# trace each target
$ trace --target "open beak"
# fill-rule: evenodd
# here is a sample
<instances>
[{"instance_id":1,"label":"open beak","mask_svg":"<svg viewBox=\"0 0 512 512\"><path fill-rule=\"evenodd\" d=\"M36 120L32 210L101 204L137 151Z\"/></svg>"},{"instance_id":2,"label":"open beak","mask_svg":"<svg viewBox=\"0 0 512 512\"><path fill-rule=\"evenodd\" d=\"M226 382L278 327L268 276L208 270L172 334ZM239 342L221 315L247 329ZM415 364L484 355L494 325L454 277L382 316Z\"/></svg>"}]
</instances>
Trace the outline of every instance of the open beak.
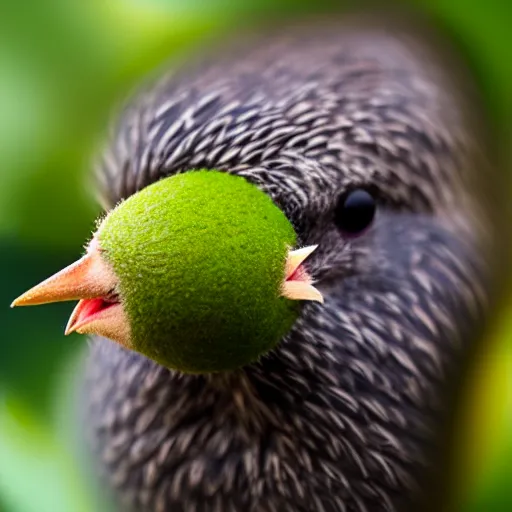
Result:
<instances>
[{"instance_id":1,"label":"open beak","mask_svg":"<svg viewBox=\"0 0 512 512\"><path fill-rule=\"evenodd\" d=\"M82 334L95 334L109 338L130 349L130 328L124 309L115 292L117 283L117 279L113 271L101 255L96 242L93 240L86 253L82 258L23 294L12 302L10 307L36 305L62 301L80 300L72 313L65 330L66 335L76 331ZM292 300L306 300L323 302L322 294L312 285L313 281L302 265L305 260L318 246L310 246L289 252L285 268L285 280L282 286L281 295Z\"/></svg>"},{"instance_id":2,"label":"open beak","mask_svg":"<svg viewBox=\"0 0 512 512\"><path fill-rule=\"evenodd\" d=\"M117 278L107 263L102 257L94 239L87 252L82 258L23 294L12 303L10 307L36 305L64 301L79 300L69 320L65 330L66 335L76 331L82 334L95 334L107 337L125 346L129 346L129 325L124 310L115 293Z\"/></svg>"},{"instance_id":3,"label":"open beak","mask_svg":"<svg viewBox=\"0 0 512 512\"><path fill-rule=\"evenodd\" d=\"M304 300L315 301L323 303L323 297L319 291L313 286L313 281L302 265L306 258L319 246L315 245L295 250L289 252L286 263L285 272L285 280L282 286L282 295L292 300Z\"/></svg>"}]
</instances>

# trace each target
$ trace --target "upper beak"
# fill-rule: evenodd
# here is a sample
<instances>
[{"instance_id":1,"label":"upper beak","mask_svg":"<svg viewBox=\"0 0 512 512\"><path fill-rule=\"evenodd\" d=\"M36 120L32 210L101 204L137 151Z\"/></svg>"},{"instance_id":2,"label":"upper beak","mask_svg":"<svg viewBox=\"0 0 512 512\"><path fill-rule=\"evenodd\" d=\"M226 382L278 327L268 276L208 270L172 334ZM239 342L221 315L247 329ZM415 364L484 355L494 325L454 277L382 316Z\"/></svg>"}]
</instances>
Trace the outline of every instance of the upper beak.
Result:
<instances>
[{"instance_id":1,"label":"upper beak","mask_svg":"<svg viewBox=\"0 0 512 512\"><path fill-rule=\"evenodd\" d=\"M54 302L93 298L107 296L116 283L115 277L102 260L99 251L92 249L79 260L65 268L36 286L32 288L13 301L10 307L36 305Z\"/></svg>"}]
</instances>

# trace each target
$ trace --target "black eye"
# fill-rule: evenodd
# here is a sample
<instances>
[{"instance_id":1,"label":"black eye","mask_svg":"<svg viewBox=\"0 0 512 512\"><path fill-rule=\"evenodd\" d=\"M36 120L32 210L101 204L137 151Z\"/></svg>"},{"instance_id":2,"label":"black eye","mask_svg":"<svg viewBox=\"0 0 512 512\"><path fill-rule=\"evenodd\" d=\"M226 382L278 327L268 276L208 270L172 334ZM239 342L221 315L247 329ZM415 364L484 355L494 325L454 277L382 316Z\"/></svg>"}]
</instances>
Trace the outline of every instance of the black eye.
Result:
<instances>
[{"instance_id":1,"label":"black eye","mask_svg":"<svg viewBox=\"0 0 512 512\"><path fill-rule=\"evenodd\" d=\"M356 189L341 197L338 203L335 214L335 224L340 230L348 234L358 234L367 228L372 222L374 218L376 210L376 202L373 196L367 191L363 189Z\"/></svg>"}]
</instances>

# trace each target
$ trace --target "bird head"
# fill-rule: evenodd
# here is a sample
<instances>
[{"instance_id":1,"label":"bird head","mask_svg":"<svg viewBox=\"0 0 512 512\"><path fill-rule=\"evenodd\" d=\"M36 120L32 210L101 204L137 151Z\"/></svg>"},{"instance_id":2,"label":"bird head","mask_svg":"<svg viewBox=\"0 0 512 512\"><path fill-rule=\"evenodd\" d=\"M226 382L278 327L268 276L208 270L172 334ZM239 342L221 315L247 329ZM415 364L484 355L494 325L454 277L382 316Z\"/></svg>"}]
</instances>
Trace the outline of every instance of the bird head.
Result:
<instances>
[{"instance_id":1,"label":"bird head","mask_svg":"<svg viewBox=\"0 0 512 512\"><path fill-rule=\"evenodd\" d=\"M298 317L300 300L322 301L322 296L314 287L302 263L316 246L295 249L296 235L292 225L270 197L241 177L205 170L176 175L156 182L119 204L104 217L81 259L27 292L13 302L13 307L80 299L69 320L66 331L101 335L115 341L125 347L139 352L169 368L191 373L213 372L234 369L254 361L274 347Z\"/></svg>"},{"instance_id":2,"label":"bird head","mask_svg":"<svg viewBox=\"0 0 512 512\"><path fill-rule=\"evenodd\" d=\"M285 30L212 56L211 61L164 76L129 102L104 150L99 168L100 194L108 211L82 259L14 301L16 306L80 298L66 330L100 335L118 343L92 342L87 371L86 425L111 484L139 510L204 508L213 503L221 510L403 510L432 474L432 492L424 492L434 503L444 482L444 440L465 365L482 335L490 310L490 262L496 236L482 203L487 190L494 187L479 136L480 124L471 116L478 103L462 92L468 80L459 80L439 66L435 54L398 29L355 28L334 22ZM243 366L243 371L203 378L166 370L160 366L192 373L220 372ZM144 354L158 364L121 347Z\"/></svg>"}]
</instances>

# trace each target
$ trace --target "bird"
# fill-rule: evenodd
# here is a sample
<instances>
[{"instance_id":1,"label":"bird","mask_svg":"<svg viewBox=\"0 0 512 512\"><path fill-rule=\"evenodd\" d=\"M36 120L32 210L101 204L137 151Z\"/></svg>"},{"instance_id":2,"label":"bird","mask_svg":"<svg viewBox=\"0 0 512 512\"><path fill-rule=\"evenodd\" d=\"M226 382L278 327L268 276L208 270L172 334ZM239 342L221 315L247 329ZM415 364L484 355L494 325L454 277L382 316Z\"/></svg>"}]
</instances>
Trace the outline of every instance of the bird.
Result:
<instances>
[{"instance_id":1,"label":"bird","mask_svg":"<svg viewBox=\"0 0 512 512\"><path fill-rule=\"evenodd\" d=\"M103 484L111 490L120 509L142 512L279 512L404 511L433 501L440 488L449 423L468 362L490 318L495 236L487 199L489 162L471 79L430 40L399 21L320 18L241 35L172 71L147 81L122 108L98 162L98 193L106 211L81 260L19 299L17 304L81 299L67 327L91 335L83 388L83 423ZM221 227L210 237L212 261L221 261L228 283L215 309L203 314L193 301L217 293L195 264L208 269L210 248L200 241L217 221ZM244 243L225 245L240 211L251 215L253 202L262 204L269 217L244 231ZM258 327L273 310L279 305L279 326L255 352L239 348L261 339ZM267 308L256 308L254 299L262 282L273 284ZM283 282L298 270L299 296L285 292ZM97 311L104 312L103 324L85 321ZM245 260L258 263L254 279L250 275ZM235 301L233 288L240 283L245 291ZM182 223L188 214L205 224ZM267 248L262 241L273 237L277 245ZM246 320L252 331L236 331ZM164 232L169 247L155 240ZM231 278L238 266L246 270Z\"/></svg>"}]
</instances>

